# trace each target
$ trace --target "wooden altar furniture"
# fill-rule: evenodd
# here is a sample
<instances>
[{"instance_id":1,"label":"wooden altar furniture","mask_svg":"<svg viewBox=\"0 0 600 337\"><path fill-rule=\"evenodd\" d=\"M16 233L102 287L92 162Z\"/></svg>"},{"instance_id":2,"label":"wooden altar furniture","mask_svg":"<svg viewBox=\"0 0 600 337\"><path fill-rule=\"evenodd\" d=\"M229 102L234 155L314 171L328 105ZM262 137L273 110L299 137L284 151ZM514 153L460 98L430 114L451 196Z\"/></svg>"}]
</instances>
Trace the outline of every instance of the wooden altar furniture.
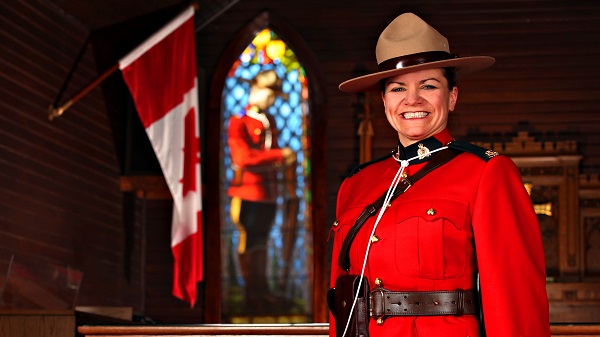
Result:
<instances>
[{"instance_id":1,"label":"wooden altar furniture","mask_svg":"<svg viewBox=\"0 0 600 337\"><path fill-rule=\"evenodd\" d=\"M519 132L512 142L502 143L477 143L481 146L492 149L511 158L519 168L525 185L531 196L537 214L545 250L547 279L547 288L550 304L550 319L552 323L600 323L600 182L597 174L593 175L580 174L579 167L582 156L578 154L576 143L572 141L538 142L526 132Z\"/></svg>"}]
</instances>

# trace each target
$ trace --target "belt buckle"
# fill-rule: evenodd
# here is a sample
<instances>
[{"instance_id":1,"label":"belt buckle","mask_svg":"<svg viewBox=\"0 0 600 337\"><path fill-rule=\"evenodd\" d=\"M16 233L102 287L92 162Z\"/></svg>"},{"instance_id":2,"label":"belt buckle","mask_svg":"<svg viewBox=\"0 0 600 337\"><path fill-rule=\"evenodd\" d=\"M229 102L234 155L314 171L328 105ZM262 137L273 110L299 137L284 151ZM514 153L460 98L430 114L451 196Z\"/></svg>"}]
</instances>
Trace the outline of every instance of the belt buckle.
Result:
<instances>
[{"instance_id":1,"label":"belt buckle","mask_svg":"<svg viewBox=\"0 0 600 337\"><path fill-rule=\"evenodd\" d=\"M370 316L375 318L379 318L384 316L385 310L385 301L384 290L381 288L377 288L371 291L369 298L370 298L370 304L369 308ZM374 306L378 302L379 307Z\"/></svg>"},{"instance_id":2,"label":"belt buckle","mask_svg":"<svg viewBox=\"0 0 600 337\"><path fill-rule=\"evenodd\" d=\"M456 308L457 312L455 316L459 317L463 315L464 314L465 298L465 291L462 289L457 289L457 299Z\"/></svg>"}]
</instances>

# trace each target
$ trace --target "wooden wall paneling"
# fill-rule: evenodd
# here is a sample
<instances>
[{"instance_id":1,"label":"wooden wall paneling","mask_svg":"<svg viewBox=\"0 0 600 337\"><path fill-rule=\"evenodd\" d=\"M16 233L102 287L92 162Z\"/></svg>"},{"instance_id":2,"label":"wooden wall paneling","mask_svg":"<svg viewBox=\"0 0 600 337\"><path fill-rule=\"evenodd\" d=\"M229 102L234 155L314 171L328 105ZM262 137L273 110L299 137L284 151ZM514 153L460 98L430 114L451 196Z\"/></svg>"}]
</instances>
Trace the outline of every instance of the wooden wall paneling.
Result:
<instances>
[{"instance_id":1,"label":"wooden wall paneling","mask_svg":"<svg viewBox=\"0 0 600 337\"><path fill-rule=\"evenodd\" d=\"M596 323L600 321L600 283L596 282L579 282L571 283L565 282L561 283L548 284L547 289L550 305L550 322L555 323Z\"/></svg>"},{"instance_id":2,"label":"wooden wall paneling","mask_svg":"<svg viewBox=\"0 0 600 337\"><path fill-rule=\"evenodd\" d=\"M69 310L16 310L12 311L4 310L0 310L0 332L1 336L20 337L38 336L57 337L62 337L73 336L76 330L75 316L73 311Z\"/></svg>"},{"instance_id":3,"label":"wooden wall paneling","mask_svg":"<svg viewBox=\"0 0 600 337\"><path fill-rule=\"evenodd\" d=\"M599 244L600 228L600 180L598 174L588 175L580 175L580 188L579 192L580 208L581 244L580 246L582 259L582 266L581 279L588 281L600 281L600 248Z\"/></svg>"},{"instance_id":4,"label":"wooden wall paneling","mask_svg":"<svg viewBox=\"0 0 600 337\"><path fill-rule=\"evenodd\" d=\"M2 212L0 243L1 258L25 256L49 263L68 266L82 271L84 275L78 300L82 303L113 305L130 302L130 293L123 266L125 258L120 239L124 236L120 214L121 198L118 189L118 170L102 97L96 89L64 115L62 119L51 123L48 119L48 107L56 96L89 32L85 26L60 12L52 3L45 1L23 1L1 3L2 26L0 37L4 49L0 79L0 87L4 98L1 103L4 111L0 125L0 160L2 167L0 174L4 191L0 200ZM88 50L84 55L65 93L66 97L91 80L96 74L94 62Z\"/></svg>"}]
</instances>

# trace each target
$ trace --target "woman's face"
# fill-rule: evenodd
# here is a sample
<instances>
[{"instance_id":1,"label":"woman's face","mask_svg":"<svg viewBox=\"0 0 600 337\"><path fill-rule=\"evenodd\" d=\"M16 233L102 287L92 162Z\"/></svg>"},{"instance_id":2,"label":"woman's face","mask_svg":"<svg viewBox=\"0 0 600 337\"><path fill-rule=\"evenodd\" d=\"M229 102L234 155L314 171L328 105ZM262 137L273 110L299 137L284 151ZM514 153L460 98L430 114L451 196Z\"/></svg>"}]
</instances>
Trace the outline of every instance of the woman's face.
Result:
<instances>
[{"instance_id":1,"label":"woman's face","mask_svg":"<svg viewBox=\"0 0 600 337\"><path fill-rule=\"evenodd\" d=\"M458 94L457 86L449 90L447 80L444 76L441 69L428 69L395 76L388 79L382 97L388 121L397 132L401 143L406 146L436 134L446 128L449 112L454 110Z\"/></svg>"}]
</instances>

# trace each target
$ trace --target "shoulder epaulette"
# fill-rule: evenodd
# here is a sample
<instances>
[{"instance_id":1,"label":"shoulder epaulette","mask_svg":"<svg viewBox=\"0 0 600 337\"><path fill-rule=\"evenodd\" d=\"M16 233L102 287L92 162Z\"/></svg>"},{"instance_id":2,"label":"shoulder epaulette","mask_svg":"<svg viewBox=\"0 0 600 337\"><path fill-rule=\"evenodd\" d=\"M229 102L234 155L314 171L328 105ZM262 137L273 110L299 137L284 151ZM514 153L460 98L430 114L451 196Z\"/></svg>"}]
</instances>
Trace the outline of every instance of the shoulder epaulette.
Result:
<instances>
[{"instance_id":1,"label":"shoulder epaulette","mask_svg":"<svg viewBox=\"0 0 600 337\"><path fill-rule=\"evenodd\" d=\"M479 157L487 162L492 158L499 155L499 153L495 151L464 141L456 140L448 144L448 147L473 154Z\"/></svg>"},{"instance_id":2,"label":"shoulder epaulette","mask_svg":"<svg viewBox=\"0 0 600 337\"><path fill-rule=\"evenodd\" d=\"M349 177L353 176L361 170L370 165L384 160L392 156L395 152L393 151L379 158L377 158L359 165L355 168L351 172L348 176Z\"/></svg>"}]
</instances>

